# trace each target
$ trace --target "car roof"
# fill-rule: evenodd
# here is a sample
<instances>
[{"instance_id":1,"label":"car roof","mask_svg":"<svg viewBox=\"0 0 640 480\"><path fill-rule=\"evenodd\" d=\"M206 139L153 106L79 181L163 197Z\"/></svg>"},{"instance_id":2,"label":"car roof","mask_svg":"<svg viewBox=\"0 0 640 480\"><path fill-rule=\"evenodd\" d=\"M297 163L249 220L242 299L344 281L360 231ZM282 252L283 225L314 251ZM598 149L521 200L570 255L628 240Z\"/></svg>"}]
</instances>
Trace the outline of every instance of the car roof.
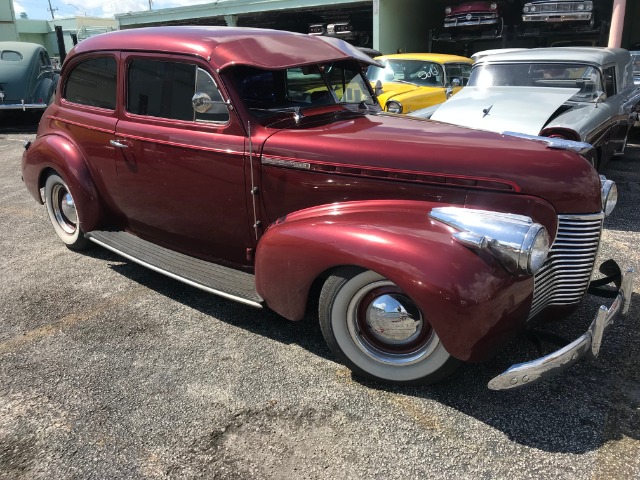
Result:
<instances>
[{"instance_id":1,"label":"car roof","mask_svg":"<svg viewBox=\"0 0 640 480\"><path fill-rule=\"evenodd\" d=\"M469 58L455 55L432 53L403 53L401 54L396 54L384 55L380 57L376 57L376 60L391 59L413 60L426 61L430 61L440 63L462 62L471 64L473 61Z\"/></svg>"},{"instance_id":2,"label":"car roof","mask_svg":"<svg viewBox=\"0 0 640 480\"><path fill-rule=\"evenodd\" d=\"M22 63L30 63L32 59L33 54L40 50L45 48L42 45L34 43L22 42L13 42L8 41L4 42L0 42L0 51L15 51L21 53L24 59L18 61L14 61L10 62L15 64Z\"/></svg>"},{"instance_id":3,"label":"car roof","mask_svg":"<svg viewBox=\"0 0 640 480\"><path fill-rule=\"evenodd\" d=\"M363 63L376 64L373 60L355 47L339 39L266 29L234 27L178 26L140 28L111 32L90 37L76 45L70 53L68 59L81 53L104 51L136 51L174 53L200 56L208 60L215 69L221 69L234 65L245 65L268 69L281 69L295 66L342 60L354 58Z\"/></svg>"},{"instance_id":4,"label":"car roof","mask_svg":"<svg viewBox=\"0 0 640 480\"><path fill-rule=\"evenodd\" d=\"M498 53L484 57L478 60L477 64L510 62L514 61L533 62L567 62L588 63L601 65L613 63L621 63L626 65L630 59L629 52L621 48L587 47L550 47L546 48L537 48L505 53Z\"/></svg>"}]
</instances>

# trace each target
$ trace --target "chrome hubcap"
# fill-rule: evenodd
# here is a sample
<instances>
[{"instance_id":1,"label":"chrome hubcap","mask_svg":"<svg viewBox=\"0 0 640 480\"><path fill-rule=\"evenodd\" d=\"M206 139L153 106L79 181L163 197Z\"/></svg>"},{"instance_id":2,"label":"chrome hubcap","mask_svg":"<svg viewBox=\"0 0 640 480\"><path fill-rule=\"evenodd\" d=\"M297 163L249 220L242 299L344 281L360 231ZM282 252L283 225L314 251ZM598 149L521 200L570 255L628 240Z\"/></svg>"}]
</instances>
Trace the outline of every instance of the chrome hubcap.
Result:
<instances>
[{"instance_id":1,"label":"chrome hubcap","mask_svg":"<svg viewBox=\"0 0 640 480\"><path fill-rule=\"evenodd\" d=\"M68 234L74 234L76 230L77 220L77 211L72 197L64 185L55 185L52 190L52 196L51 201L55 218L59 226Z\"/></svg>"},{"instance_id":2,"label":"chrome hubcap","mask_svg":"<svg viewBox=\"0 0 640 480\"><path fill-rule=\"evenodd\" d=\"M437 346L437 339L431 327L413 301L389 280L382 280L367 285L358 291L349 304L347 315L349 332L357 347L370 358L383 363L400 366L416 363L432 353Z\"/></svg>"}]
</instances>

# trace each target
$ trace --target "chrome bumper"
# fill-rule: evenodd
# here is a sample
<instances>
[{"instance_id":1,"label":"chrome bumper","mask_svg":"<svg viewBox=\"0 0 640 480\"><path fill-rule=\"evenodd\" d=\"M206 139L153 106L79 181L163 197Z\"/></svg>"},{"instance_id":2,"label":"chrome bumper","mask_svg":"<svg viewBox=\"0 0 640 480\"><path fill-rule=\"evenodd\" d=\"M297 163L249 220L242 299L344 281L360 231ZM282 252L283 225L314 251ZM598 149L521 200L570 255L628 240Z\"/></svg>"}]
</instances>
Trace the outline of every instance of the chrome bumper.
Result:
<instances>
[{"instance_id":1,"label":"chrome bumper","mask_svg":"<svg viewBox=\"0 0 640 480\"><path fill-rule=\"evenodd\" d=\"M583 21L587 21L591 20L592 12L577 13L579 12L571 13L547 13L529 14L525 14L522 16L523 22L560 22Z\"/></svg>"},{"instance_id":2,"label":"chrome bumper","mask_svg":"<svg viewBox=\"0 0 640 480\"><path fill-rule=\"evenodd\" d=\"M445 21L444 28L470 26L491 25L495 25L499 23L497 18L493 18L489 19L482 19L458 21L457 19L453 21Z\"/></svg>"},{"instance_id":3,"label":"chrome bumper","mask_svg":"<svg viewBox=\"0 0 640 480\"><path fill-rule=\"evenodd\" d=\"M22 102L24 103L8 104L0 103L0 110L20 110L24 111L29 110L44 110L47 108L47 104L43 103L37 103L31 104Z\"/></svg>"},{"instance_id":4,"label":"chrome bumper","mask_svg":"<svg viewBox=\"0 0 640 480\"><path fill-rule=\"evenodd\" d=\"M527 362L514 365L501 374L492 379L487 385L491 390L505 390L519 388L544 380L560 372L569 367L585 356L597 357L601 345L604 332L609 325L613 322L618 313L625 314L629 311L633 289L634 269L629 267L623 276L621 284L615 299L609 308L603 305L599 309L596 317L587 331L573 342L558 350L540 358Z\"/></svg>"}]
</instances>

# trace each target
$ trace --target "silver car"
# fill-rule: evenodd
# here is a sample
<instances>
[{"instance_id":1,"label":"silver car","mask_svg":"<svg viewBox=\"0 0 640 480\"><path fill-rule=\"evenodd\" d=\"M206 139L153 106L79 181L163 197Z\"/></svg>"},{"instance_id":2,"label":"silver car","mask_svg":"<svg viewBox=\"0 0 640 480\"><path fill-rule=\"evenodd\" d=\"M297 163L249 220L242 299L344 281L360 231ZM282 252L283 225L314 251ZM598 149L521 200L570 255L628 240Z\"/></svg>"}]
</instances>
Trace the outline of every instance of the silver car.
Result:
<instances>
[{"instance_id":1,"label":"silver car","mask_svg":"<svg viewBox=\"0 0 640 480\"><path fill-rule=\"evenodd\" d=\"M474 128L499 132L511 131L535 136L554 137L589 143L595 147L596 157L592 159L596 169L602 169L613 156L624 152L629 131L638 117L640 110L640 87L634 85L632 57L627 50L589 47L555 47L523 50L486 56L474 64L468 84L464 89L436 109L414 112L412 115Z\"/></svg>"}]
</instances>

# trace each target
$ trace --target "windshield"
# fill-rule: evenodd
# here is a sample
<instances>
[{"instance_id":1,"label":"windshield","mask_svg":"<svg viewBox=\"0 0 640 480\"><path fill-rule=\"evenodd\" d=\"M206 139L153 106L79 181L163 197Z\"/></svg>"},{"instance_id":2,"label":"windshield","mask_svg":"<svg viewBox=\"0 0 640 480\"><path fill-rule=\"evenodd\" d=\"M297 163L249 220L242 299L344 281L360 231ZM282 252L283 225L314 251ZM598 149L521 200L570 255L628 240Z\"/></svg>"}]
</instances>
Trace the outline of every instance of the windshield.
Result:
<instances>
[{"instance_id":1,"label":"windshield","mask_svg":"<svg viewBox=\"0 0 640 480\"><path fill-rule=\"evenodd\" d=\"M599 70L593 66L576 64L546 63L514 63L512 64L485 64L473 68L468 85L483 88L498 86L514 86L568 88L578 88L579 92L568 100L573 101L595 101L600 93L604 91Z\"/></svg>"},{"instance_id":2,"label":"windshield","mask_svg":"<svg viewBox=\"0 0 640 480\"><path fill-rule=\"evenodd\" d=\"M246 106L257 116L268 116L278 112L316 106L339 105L346 105L350 104L372 106L377 105L369 86L356 63L349 62L331 63L290 68L285 70L265 70L252 67L240 66L234 70L236 88Z\"/></svg>"},{"instance_id":3,"label":"windshield","mask_svg":"<svg viewBox=\"0 0 640 480\"><path fill-rule=\"evenodd\" d=\"M396 59L381 59L380 62L384 65L384 69L373 65L368 68L367 75L370 81L374 83L379 80L383 83L388 82L410 83L420 86L444 87L445 80L442 66L437 63L427 61Z\"/></svg>"}]
</instances>

